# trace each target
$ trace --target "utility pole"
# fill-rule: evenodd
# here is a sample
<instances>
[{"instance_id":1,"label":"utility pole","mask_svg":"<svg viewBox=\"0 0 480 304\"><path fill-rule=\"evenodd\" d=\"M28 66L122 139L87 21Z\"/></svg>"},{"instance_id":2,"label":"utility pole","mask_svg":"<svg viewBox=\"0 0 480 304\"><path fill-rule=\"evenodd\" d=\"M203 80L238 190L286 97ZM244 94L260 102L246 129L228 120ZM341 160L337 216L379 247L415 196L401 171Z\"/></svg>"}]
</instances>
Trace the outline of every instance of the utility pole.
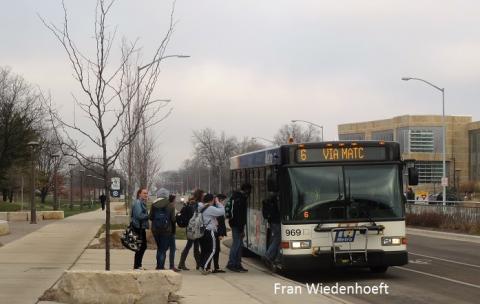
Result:
<instances>
[{"instance_id":1,"label":"utility pole","mask_svg":"<svg viewBox=\"0 0 480 304\"><path fill-rule=\"evenodd\" d=\"M75 165L76 164L69 164L70 174L70 205L69 207L71 211L73 208L73 169Z\"/></svg>"},{"instance_id":2,"label":"utility pole","mask_svg":"<svg viewBox=\"0 0 480 304\"><path fill-rule=\"evenodd\" d=\"M31 200L30 205L31 217L30 224L35 224L37 223L36 219L36 215L35 194L35 160L34 156L35 148L40 144L36 141L32 141L27 144L27 145L31 147Z\"/></svg>"}]
</instances>

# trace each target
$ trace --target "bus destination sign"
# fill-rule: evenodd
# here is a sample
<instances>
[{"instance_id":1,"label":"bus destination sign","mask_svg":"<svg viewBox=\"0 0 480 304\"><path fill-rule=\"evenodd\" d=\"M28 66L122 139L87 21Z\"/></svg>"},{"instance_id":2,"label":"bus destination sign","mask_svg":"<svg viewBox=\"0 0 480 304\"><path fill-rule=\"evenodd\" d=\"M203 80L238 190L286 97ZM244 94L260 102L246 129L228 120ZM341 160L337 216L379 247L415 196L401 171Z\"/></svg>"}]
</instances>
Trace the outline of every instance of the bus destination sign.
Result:
<instances>
[{"instance_id":1,"label":"bus destination sign","mask_svg":"<svg viewBox=\"0 0 480 304\"><path fill-rule=\"evenodd\" d=\"M297 162L301 163L306 162L319 162L342 161L377 161L386 159L386 154L385 147L367 147L356 146L352 147L335 147L313 148L310 149L306 148L299 148L296 153Z\"/></svg>"}]
</instances>

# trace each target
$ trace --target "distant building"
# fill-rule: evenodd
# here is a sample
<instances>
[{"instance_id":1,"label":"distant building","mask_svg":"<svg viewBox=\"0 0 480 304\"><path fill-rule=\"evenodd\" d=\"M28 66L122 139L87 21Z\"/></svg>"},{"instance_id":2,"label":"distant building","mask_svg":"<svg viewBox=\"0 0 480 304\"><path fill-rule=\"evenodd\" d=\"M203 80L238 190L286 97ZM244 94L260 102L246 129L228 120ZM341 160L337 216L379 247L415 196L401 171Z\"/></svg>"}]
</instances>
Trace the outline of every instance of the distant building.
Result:
<instances>
[{"instance_id":1,"label":"distant building","mask_svg":"<svg viewBox=\"0 0 480 304\"><path fill-rule=\"evenodd\" d=\"M442 126L442 115L405 115L383 120L342 124L338 126L339 140L374 140L397 141L400 145L403 159L415 159L420 174L418 190L427 191L431 193L437 193L441 191L442 164L442 147L443 143ZM480 122L472 122L472 116L446 116L446 162L447 170L446 174L449 179L449 186L455 188L462 182L467 180L480 181Z\"/></svg>"}]
</instances>

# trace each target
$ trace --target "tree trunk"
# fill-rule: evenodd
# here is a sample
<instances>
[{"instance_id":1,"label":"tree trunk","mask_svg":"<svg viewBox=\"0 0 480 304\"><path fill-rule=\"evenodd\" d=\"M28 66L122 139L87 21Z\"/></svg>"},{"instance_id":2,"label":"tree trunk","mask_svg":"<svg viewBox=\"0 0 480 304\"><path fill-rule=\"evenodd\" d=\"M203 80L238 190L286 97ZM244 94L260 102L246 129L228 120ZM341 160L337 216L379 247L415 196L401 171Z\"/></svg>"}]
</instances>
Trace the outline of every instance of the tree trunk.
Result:
<instances>
[{"instance_id":1,"label":"tree trunk","mask_svg":"<svg viewBox=\"0 0 480 304\"><path fill-rule=\"evenodd\" d=\"M45 205L46 197L48 194L48 189L45 187L41 189L41 205Z\"/></svg>"},{"instance_id":2,"label":"tree trunk","mask_svg":"<svg viewBox=\"0 0 480 304\"><path fill-rule=\"evenodd\" d=\"M109 178L108 165L106 155L106 147L104 147L104 166L103 164L104 187L106 198L106 212L105 231L106 235L105 240L105 270L110 272L110 209L110 182Z\"/></svg>"}]
</instances>

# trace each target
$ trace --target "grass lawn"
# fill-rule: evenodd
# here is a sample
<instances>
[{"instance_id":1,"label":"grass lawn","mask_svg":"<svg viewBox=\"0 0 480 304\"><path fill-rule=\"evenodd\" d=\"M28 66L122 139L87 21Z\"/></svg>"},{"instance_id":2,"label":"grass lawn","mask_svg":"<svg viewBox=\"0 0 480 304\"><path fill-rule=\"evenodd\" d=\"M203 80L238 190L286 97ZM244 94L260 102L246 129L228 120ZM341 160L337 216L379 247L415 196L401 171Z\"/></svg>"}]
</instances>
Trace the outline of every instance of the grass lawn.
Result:
<instances>
[{"instance_id":1,"label":"grass lawn","mask_svg":"<svg viewBox=\"0 0 480 304\"><path fill-rule=\"evenodd\" d=\"M0 202L0 212L10 212L19 211L21 210L21 206L14 203L4 202L2 202L4 201Z\"/></svg>"},{"instance_id":2,"label":"grass lawn","mask_svg":"<svg viewBox=\"0 0 480 304\"><path fill-rule=\"evenodd\" d=\"M92 204L85 202L83 208L80 208L79 202L74 202L74 205L72 209L69 208L69 202L61 202L60 209L64 211L64 217L67 217L81 213L93 211L99 208L101 204L97 203ZM15 202L11 203L7 202L0 202L0 212L8 212L21 211L22 207L20 202ZM53 200L47 200L44 204L40 204L40 200L36 200L36 211L50 211L54 210L53 205ZM23 211L30 211L30 202L24 202L23 207Z\"/></svg>"}]
</instances>

